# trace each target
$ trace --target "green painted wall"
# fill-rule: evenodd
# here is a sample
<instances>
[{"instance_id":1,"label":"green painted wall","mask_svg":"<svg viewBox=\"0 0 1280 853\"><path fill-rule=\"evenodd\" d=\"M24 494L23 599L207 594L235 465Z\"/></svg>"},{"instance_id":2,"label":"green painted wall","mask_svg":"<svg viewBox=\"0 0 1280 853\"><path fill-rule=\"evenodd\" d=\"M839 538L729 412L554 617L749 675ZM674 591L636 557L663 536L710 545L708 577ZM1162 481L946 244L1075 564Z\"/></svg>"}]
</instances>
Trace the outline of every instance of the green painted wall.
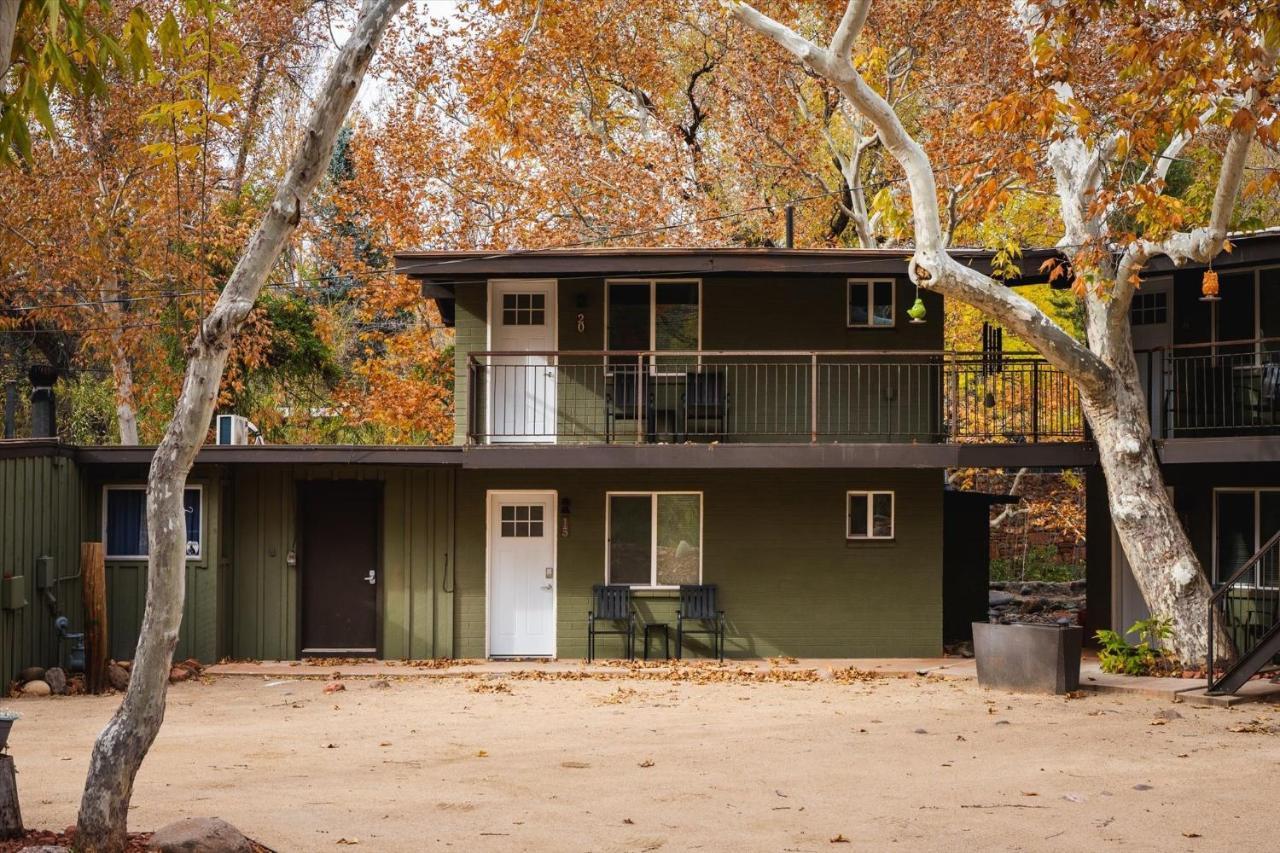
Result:
<instances>
[{"instance_id":1,"label":"green painted wall","mask_svg":"<svg viewBox=\"0 0 1280 853\"><path fill-rule=\"evenodd\" d=\"M942 475L932 470L839 471L464 471L460 473L458 506L457 657L483 657L485 650L485 502L488 489L550 489L571 500L570 536L558 540L557 623L558 655L567 658L584 657L591 585L603 582L605 554L605 492L616 490L703 490L703 580L717 585L729 620L728 654L741 657L788 655L822 657L939 655L942 641ZM896 537L893 542L845 542L845 491L853 489L892 489L896 491ZM671 623L674 638L674 598L667 592L647 597L641 605L653 618ZM620 647L602 646L602 655L620 655ZM706 647L688 644L689 653Z\"/></svg>"},{"instance_id":2,"label":"green painted wall","mask_svg":"<svg viewBox=\"0 0 1280 853\"><path fill-rule=\"evenodd\" d=\"M27 457L0 459L0 574L25 577L27 606L14 610L0 610L0 689L5 689L20 669L32 665L47 667L64 663L53 626L53 617L35 584L35 559L40 556L53 556L56 577L78 576L56 584L55 592L61 611L71 619L71 631L83 631L81 584L78 580L81 512L80 473L71 459L54 454Z\"/></svg>"},{"instance_id":3,"label":"green painted wall","mask_svg":"<svg viewBox=\"0 0 1280 853\"><path fill-rule=\"evenodd\" d=\"M234 540L230 576L229 606L225 615L232 656L240 659L292 659L298 657L299 566L288 566L287 555L295 546L297 494L311 480L374 480L383 483L380 591L381 656L392 659L451 657L453 634L452 576L453 472L441 470L352 466L245 466L236 467L234 482Z\"/></svg>"},{"instance_id":4,"label":"green painted wall","mask_svg":"<svg viewBox=\"0 0 1280 853\"><path fill-rule=\"evenodd\" d=\"M897 276L897 326L887 329L849 329L846 325L846 275L790 277L740 276L704 276L702 292L702 350L940 350L943 344L941 296L923 294L932 322L910 325L904 313L916 294L908 280ZM940 428L940 391L936 368L901 366L901 356L891 368L864 360L819 368L820 428L831 440L926 440ZM807 362L794 359L760 358L758 367L730 369L731 429L739 441L791 441L808 432L811 393ZM598 360L561 357L557 389L558 434L586 441L601 441L606 430L604 396L609 383ZM558 350L596 351L604 349L604 278L572 279L558 282ZM464 443L469 420L468 353L487 348L486 282L458 285L456 322L457 418L456 442ZM654 395L679 395L678 387L659 383ZM582 332L578 328L577 315L583 315Z\"/></svg>"},{"instance_id":5,"label":"green painted wall","mask_svg":"<svg viewBox=\"0 0 1280 853\"><path fill-rule=\"evenodd\" d=\"M203 492L203 537L201 558L186 562L186 599L175 659L193 657L203 661L215 661L228 651L220 635L218 602L227 576L223 506L224 471L214 466L198 466L192 471L187 484L201 487ZM107 558L106 563L108 602L108 639L112 658L120 660L133 659L144 610L147 579L146 560L119 560ZM86 541L103 541L103 492L106 485L135 485L145 483L146 469L135 467L95 469L86 479L86 513L82 532Z\"/></svg>"}]
</instances>

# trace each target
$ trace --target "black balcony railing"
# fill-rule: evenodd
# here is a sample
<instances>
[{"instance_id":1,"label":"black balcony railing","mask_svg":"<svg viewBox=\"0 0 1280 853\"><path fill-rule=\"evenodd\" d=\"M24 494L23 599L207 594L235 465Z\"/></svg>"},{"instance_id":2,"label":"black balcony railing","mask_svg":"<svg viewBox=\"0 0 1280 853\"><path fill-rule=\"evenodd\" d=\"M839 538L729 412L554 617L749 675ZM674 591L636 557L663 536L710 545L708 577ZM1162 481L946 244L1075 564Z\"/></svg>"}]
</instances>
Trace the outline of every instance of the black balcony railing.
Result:
<instances>
[{"instance_id":1,"label":"black balcony railing","mask_svg":"<svg viewBox=\"0 0 1280 853\"><path fill-rule=\"evenodd\" d=\"M1160 438L1255 434L1280 431L1280 339L1260 339L1175 347L1139 353L1139 364L1148 385L1148 398L1151 402L1153 435Z\"/></svg>"},{"instance_id":2,"label":"black balcony railing","mask_svg":"<svg viewBox=\"0 0 1280 853\"><path fill-rule=\"evenodd\" d=\"M1036 355L892 351L807 351L561 352L480 352L469 355L468 440L474 443L529 442L590 443L723 442L746 443L1040 441L1082 440L1085 428L1076 392L1065 375Z\"/></svg>"},{"instance_id":3,"label":"black balcony railing","mask_svg":"<svg viewBox=\"0 0 1280 853\"><path fill-rule=\"evenodd\" d=\"M1209 668L1209 692L1233 693L1260 668L1271 663L1280 643L1280 533L1277 532L1237 570L1213 590L1208 611L1207 660L1212 664Z\"/></svg>"}]
</instances>

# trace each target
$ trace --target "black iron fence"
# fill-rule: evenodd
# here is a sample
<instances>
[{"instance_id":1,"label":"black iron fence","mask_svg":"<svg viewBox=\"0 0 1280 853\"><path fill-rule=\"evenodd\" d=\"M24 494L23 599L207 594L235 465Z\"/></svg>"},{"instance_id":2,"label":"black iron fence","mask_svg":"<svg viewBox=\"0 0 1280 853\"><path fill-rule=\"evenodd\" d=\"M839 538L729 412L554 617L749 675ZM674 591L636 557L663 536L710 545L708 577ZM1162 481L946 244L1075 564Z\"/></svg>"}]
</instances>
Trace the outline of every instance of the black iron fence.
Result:
<instances>
[{"instance_id":1,"label":"black iron fence","mask_svg":"<svg viewBox=\"0 0 1280 853\"><path fill-rule=\"evenodd\" d=\"M1156 437L1188 437L1266 433L1280 429L1280 339L1262 339L1176 347L1139 353L1138 358L1150 401L1153 433Z\"/></svg>"},{"instance_id":2,"label":"black iron fence","mask_svg":"<svg viewBox=\"0 0 1280 853\"><path fill-rule=\"evenodd\" d=\"M780 442L1030 442L1082 440L1085 429L1076 391L1065 375L1034 354L891 351L817 351L561 352L479 352L469 355L467 432L470 442L648 443L653 442Z\"/></svg>"}]
</instances>

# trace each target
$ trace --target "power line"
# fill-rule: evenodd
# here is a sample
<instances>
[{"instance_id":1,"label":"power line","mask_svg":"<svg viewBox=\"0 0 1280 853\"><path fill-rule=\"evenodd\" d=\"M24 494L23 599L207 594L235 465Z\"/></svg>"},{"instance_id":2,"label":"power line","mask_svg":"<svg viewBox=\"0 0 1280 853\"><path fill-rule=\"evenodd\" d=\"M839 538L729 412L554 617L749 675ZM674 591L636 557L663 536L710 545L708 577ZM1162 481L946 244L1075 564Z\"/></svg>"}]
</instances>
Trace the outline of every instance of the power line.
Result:
<instances>
[{"instance_id":1,"label":"power line","mask_svg":"<svg viewBox=\"0 0 1280 853\"><path fill-rule=\"evenodd\" d=\"M263 285L268 288L290 288L302 284L333 282L335 278L373 279L395 274L412 275L431 269L451 266L459 263L520 257L545 252L589 247L612 241L662 233L730 219L791 204L803 203L846 194L843 188L794 198L784 201L758 205L704 217L624 232L616 232L574 242L528 249L504 250L466 258L421 261L402 267L390 267L372 270L292 278ZM99 300L82 300L58 304L17 306L9 311L28 313L37 311L123 304L158 299L170 299L188 295L213 295L222 292L214 287L180 291L161 289L144 290L142 295ZM851 189L865 191L905 182L906 176L884 179ZM938 167L935 171L941 173L986 162L980 159Z\"/></svg>"}]
</instances>

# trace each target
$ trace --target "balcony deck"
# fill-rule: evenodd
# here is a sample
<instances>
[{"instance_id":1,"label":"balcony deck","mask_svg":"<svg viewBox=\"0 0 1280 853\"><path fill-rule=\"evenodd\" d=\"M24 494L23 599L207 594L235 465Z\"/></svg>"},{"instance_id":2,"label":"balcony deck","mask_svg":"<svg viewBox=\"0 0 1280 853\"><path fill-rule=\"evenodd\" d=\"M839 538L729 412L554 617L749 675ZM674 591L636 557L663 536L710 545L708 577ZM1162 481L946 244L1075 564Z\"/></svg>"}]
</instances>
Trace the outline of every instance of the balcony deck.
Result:
<instances>
[{"instance_id":1,"label":"balcony deck","mask_svg":"<svg viewBox=\"0 0 1280 853\"><path fill-rule=\"evenodd\" d=\"M1036 354L917 351L703 351L675 352L627 351L475 352L468 359L469 404L467 444L643 445L946 444L1030 444L1083 441L1086 432L1077 394L1065 375Z\"/></svg>"}]
</instances>

